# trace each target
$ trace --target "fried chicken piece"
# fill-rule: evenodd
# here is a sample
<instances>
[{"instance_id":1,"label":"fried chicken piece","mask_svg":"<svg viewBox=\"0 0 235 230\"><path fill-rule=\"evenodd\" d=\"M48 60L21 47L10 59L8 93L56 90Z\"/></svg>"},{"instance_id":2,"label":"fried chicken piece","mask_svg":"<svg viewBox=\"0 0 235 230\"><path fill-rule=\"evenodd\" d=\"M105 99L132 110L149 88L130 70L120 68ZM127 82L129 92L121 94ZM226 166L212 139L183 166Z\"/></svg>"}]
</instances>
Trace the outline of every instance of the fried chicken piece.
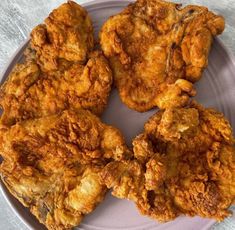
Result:
<instances>
[{"instance_id":1,"label":"fried chicken piece","mask_svg":"<svg viewBox=\"0 0 235 230\"><path fill-rule=\"evenodd\" d=\"M85 215L93 211L96 205L102 201L107 190L106 187L100 184L98 174L107 163L113 160L128 160L132 155L125 144L124 139L117 128L101 123L100 119L88 111L82 110L74 111L68 110L60 114L37 119L24 121L10 127L1 127L0 132L0 154L4 160L0 166L0 171L2 180L13 195L36 216L41 223L45 224L47 228L56 230L63 229L70 229L80 223Z\"/></svg>"},{"instance_id":2,"label":"fried chicken piece","mask_svg":"<svg viewBox=\"0 0 235 230\"><path fill-rule=\"evenodd\" d=\"M58 113L66 109L72 108L79 109L81 108L88 109L99 116L106 106L111 88L112 80L112 74L107 61L100 52L96 51L91 54L89 60L85 66L78 63L75 63L65 70L58 71L54 71L46 73L42 72L37 64L33 61L29 61L23 64L18 64L14 69L7 80L2 86L0 92L0 105L5 110L1 118L1 123L7 125L15 124L16 122L31 118L37 118Z\"/></svg>"},{"instance_id":3,"label":"fried chicken piece","mask_svg":"<svg viewBox=\"0 0 235 230\"><path fill-rule=\"evenodd\" d=\"M135 3L131 4L120 13L109 18L103 26L100 35L100 43L105 55L110 61L114 74L115 83L119 91L120 96L123 102L129 107L138 111L143 112L148 110L156 106L163 109L173 107L180 107L187 104L190 96L194 96L196 92L193 87L193 83L199 80L205 67L208 65L208 57L213 38L224 31L224 20L222 16L218 16L211 12L206 7L190 5L182 8L180 4L171 3L160 0L137 0Z\"/></svg>"},{"instance_id":4,"label":"fried chicken piece","mask_svg":"<svg viewBox=\"0 0 235 230\"><path fill-rule=\"evenodd\" d=\"M126 161L115 161L110 163L101 171L100 176L101 182L105 184L108 188L113 188L113 195L117 197L133 200L142 214L162 222L171 220L182 214L190 216L198 215L202 217L213 218L220 221L231 214L228 209L235 199L235 153L234 140L231 127L222 114L212 109L206 109L194 102L192 102L187 108L169 108L164 111L157 112L145 125L144 132L135 138L133 142L134 159Z\"/></svg>"},{"instance_id":5,"label":"fried chicken piece","mask_svg":"<svg viewBox=\"0 0 235 230\"><path fill-rule=\"evenodd\" d=\"M59 7L51 12L49 16L45 20L45 24L41 24L34 28L31 34L31 46L36 52L37 61L43 71L47 71L56 70L60 67L60 62L64 60L71 62L78 62L85 63L87 59L89 52L94 49L94 44L93 29L91 20L87 12L83 7L72 1L67 1L69 2L63 4Z\"/></svg>"},{"instance_id":6,"label":"fried chicken piece","mask_svg":"<svg viewBox=\"0 0 235 230\"><path fill-rule=\"evenodd\" d=\"M112 72L107 61L101 51L96 51L90 52L93 47L93 35L91 22L85 9L73 2L69 1L53 11L45 21L46 25L40 25L33 30L31 45L26 51L26 57L24 62L16 66L5 83L0 87L0 106L4 109L4 113L1 119L1 123L8 125L12 125L19 121L25 120L31 118L37 118L58 113L66 109L88 109L97 115L101 114L106 106L112 83Z\"/></svg>"}]
</instances>

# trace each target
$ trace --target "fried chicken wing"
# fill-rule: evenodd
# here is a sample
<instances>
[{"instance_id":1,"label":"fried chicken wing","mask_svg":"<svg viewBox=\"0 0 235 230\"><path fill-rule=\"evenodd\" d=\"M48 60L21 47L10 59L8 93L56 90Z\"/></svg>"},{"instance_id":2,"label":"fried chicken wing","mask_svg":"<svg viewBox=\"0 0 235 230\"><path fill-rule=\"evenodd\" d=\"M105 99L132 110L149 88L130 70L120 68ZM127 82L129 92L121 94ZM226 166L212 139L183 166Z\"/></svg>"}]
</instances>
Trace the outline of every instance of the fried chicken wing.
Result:
<instances>
[{"instance_id":1,"label":"fried chicken wing","mask_svg":"<svg viewBox=\"0 0 235 230\"><path fill-rule=\"evenodd\" d=\"M43 70L44 71L49 71L58 69L61 61L65 60L69 62L78 62L85 63L87 59L89 52L93 50L94 46L94 42L93 31L92 23L88 14L86 10L82 7L73 1L69 1L63 4L59 7L51 12L49 16L45 20L45 24L41 24L34 28L31 34L31 46L36 52L37 61Z\"/></svg>"},{"instance_id":2,"label":"fried chicken wing","mask_svg":"<svg viewBox=\"0 0 235 230\"><path fill-rule=\"evenodd\" d=\"M193 83L199 80L204 69L208 63L208 56L213 38L224 31L224 20L222 16L218 16L211 12L207 8L200 6L194 6L190 5L182 8L180 4L171 3L160 0L137 0L135 3L131 4L120 13L109 18L103 26L100 33L100 43L105 55L110 61L114 74L115 83L119 91L120 96L123 102L131 108L141 112L146 111L156 106L163 109L173 107L179 107L187 104L190 96L194 96L196 92L193 87Z\"/></svg>"},{"instance_id":3,"label":"fried chicken wing","mask_svg":"<svg viewBox=\"0 0 235 230\"><path fill-rule=\"evenodd\" d=\"M125 144L124 139L119 131L115 128L102 123L97 117L88 111L82 110L74 111L68 110L60 114L37 119L24 121L10 127L1 127L0 132L0 154L4 160L0 166L1 178L11 193L33 213L38 219L42 223L46 225L48 229L70 229L80 223L84 215L93 211L96 205L102 201L106 191L106 187L100 184L98 174L107 163L113 160L128 160L132 155Z\"/></svg>"},{"instance_id":4,"label":"fried chicken wing","mask_svg":"<svg viewBox=\"0 0 235 230\"><path fill-rule=\"evenodd\" d=\"M141 213L162 222L171 220L182 214L193 216L198 215L202 217L213 218L219 221L230 215L229 207L235 199L235 153L234 140L231 127L222 114L212 109L206 109L194 102L192 102L187 108L169 108L164 111L157 112L145 125L144 132L135 138L133 142L134 159L126 161L115 161L108 164L100 173L100 180L109 188L113 188L113 195L117 197L129 199L134 201Z\"/></svg>"}]
</instances>

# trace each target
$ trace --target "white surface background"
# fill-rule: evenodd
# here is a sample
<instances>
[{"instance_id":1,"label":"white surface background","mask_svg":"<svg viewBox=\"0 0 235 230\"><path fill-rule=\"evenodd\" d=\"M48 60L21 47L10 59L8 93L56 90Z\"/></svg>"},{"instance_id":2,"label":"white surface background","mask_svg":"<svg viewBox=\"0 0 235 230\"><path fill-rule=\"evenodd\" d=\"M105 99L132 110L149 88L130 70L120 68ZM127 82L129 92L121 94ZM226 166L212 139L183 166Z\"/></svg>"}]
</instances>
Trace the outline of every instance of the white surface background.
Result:
<instances>
[{"instance_id":1,"label":"white surface background","mask_svg":"<svg viewBox=\"0 0 235 230\"><path fill-rule=\"evenodd\" d=\"M0 0L0 73L2 73L11 56L12 56L21 43L28 37L32 28L43 21L43 17L44 19L52 9L58 6L65 1L63 0ZM224 43L235 57L235 0L209 0L205 1L199 0L188 0L176 1L174 2L180 2L184 4L194 3L203 5L208 7L212 10L223 15L226 20L226 29L221 38ZM23 223L16 217L4 199L0 192L0 230L27 230ZM235 229L235 223L234 218L228 218L223 223L219 224L214 227L216 230ZM81 0L77 3L88 2L85 0Z\"/></svg>"}]
</instances>

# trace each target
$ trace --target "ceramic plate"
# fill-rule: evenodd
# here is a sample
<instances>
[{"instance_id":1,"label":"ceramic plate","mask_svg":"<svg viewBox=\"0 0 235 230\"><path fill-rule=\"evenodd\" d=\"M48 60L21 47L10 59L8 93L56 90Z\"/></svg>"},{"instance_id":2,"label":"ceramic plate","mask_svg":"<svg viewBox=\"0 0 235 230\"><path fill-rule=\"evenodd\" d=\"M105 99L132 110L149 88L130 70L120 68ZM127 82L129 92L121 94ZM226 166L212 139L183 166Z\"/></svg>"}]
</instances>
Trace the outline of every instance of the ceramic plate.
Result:
<instances>
[{"instance_id":1,"label":"ceramic plate","mask_svg":"<svg viewBox=\"0 0 235 230\"><path fill-rule=\"evenodd\" d=\"M209 229L216 221L198 217L191 218L187 217L180 217L170 223L161 224L146 217L140 215L132 202L124 200L120 200L113 197L108 193L103 203L101 203L93 213L85 218L80 226L74 229L95 230L125 230L148 230L152 229L157 230L168 230L172 229L177 230L186 229L195 230L199 230ZM209 66L204 72L202 79L196 84L197 92L196 99L205 106L213 107L224 113L235 129L235 63L232 57L220 41L216 38L209 58ZM146 121L156 110L154 110L144 113L139 113L129 109L121 102L116 89L111 94L108 107L104 113L102 118L104 122L111 124L119 128L124 135L129 145L131 144L131 139L141 132ZM121 11L130 1L124 0L101 0L97 1L90 1L83 5L88 11L93 20L96 36L101 26L109 16L113 15ZM31 229L43 230L45 227L38 223L34 216L15 199L9 193L2 184L2 191L6 199L19 218ZM18 50L10 62L2 77L2 82L7 78L14 65L22 59L23 52L28 44L27 40Z\"/></svg>"}]
</instances>

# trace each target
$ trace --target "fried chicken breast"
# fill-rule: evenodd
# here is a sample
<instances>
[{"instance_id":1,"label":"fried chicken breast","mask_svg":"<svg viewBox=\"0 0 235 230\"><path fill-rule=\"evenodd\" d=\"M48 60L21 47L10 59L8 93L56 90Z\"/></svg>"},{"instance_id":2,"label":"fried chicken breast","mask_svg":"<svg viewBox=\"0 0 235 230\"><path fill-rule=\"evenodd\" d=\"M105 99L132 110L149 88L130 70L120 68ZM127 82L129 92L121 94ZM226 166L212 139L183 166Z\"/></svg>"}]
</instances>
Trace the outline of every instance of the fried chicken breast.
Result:
<instances>
[{"instance_id":1,"label":"fried chicken breast","mask_svg":"<svg viewBox=\"0 0 235 230\"><path fill-rule=\"evenodd\" d=\"M141 112L147 111L152 108L157 106L163 109L173 107L179 107L187 104L189 97L196 94L192 84L200 79L203 71L208 63L208 57L213 38L224 31L224 21L223 17L214 14L204 7L190 5L183 8L178 4L167 2L160 0L137 0L135 3L131 4L120 13L109 18L103 26L100 33L100 43L105 55L110 61L114 76L115 82L122 100L128 107Z\"/></svg>"},{"instance_id":2,"label":"fried chicken breast","mask_svg":"<svg viewBox=\"0 0 235 230\"><path fill-rule=\"evenodd\" d=\"M109 163L100 173L101 182L105 184L108 188L113 188L113 195L119 198L123 198L133 200L141 213L159 221L163 222L171 220L182 214L190 216L198 215L202 217L213 218L219 221L230 215L229 207L235 199L235 154L234 139L232 135L232 130L228 122L222 114L212 109L206 109L194 102L188 108L169 108L164 111L159 112L149 119L144 128L144 132L135 138L133 142L134 159L125 162L117 161Z\"/></svg>"},{"instance_id":3,"label":"fried chicken breast","mask_svg":"<svg viewBox=\"0 0 235 230\"><path fill-rule=\"evenodd\" d=\"M93 211L96 205L102 201L107 190L106 187L100 184L98 174L107 163L113 160L127 160L131 155L120 132L115 128L102 123L97 117L88 111L82 110L74 111L68 110L60 114L37 119L24 121L8 128L0 128L0 154L4 160L0 166L1 179L13 195L36 216L41 223L45 224L47 228L56 230L69 229L79 224L84 216Z\"/></svg>"}]
</instances>

